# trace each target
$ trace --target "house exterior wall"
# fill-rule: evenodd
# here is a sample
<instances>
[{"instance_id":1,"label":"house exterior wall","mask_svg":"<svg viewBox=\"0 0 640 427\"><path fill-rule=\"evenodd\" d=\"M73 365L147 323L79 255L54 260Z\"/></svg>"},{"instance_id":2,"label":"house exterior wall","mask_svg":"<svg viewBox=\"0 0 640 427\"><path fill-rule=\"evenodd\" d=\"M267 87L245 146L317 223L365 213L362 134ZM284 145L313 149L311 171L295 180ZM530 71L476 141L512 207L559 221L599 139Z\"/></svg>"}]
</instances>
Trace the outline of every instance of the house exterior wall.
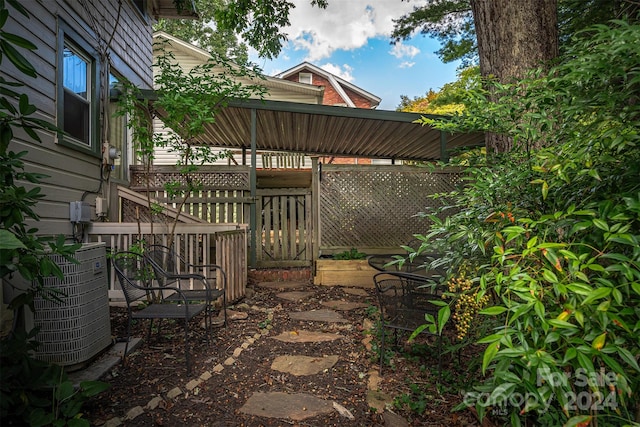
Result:
<instances>
[{"instance_id":1,"label":"house exterior wall","mask_svg":"<svg viewBox=\"0 0 640 427\"><path fill-rule=\"evenodd\" d=\"M369 165L372 164L372 159L366 158L341 157L330 156L324 156L318 158L319 163L325 164L342 165L348 165L365 164Z\"/></svg>"},{"instance_id":2,"label":"house exterior wall","mask_svg":"<svg viewBox=\"0 0 640 427\"><path fill-rule=\"evenodd\" d=\"M371 101L353 91L345 87L346 88L343 88L356 107L356 108L371 109L372 107Z\"/></svg>"},{"instance_id":3,"label":"house exterior wall","mask_svg":"<svg viewBox=\"0 0 640 427\"><path fill-rule=\"evenodd\" d=\"M330 82L325 77L312 72L308 70L303 71L312 73L312 85L324 86L325 89L323 101L323 105L346 105L347 101L338 93ZM372 108L371 101L351 90L343 86L343 89L354 104L355 104L356 108L364 108L368 109ZM298 82L298 73L285 77L284 79L294 82Z\"/></svg>"},{"instance_id":4,"label":"house exterior wall","mask_svg":"<svg viewBox=\"0 0 640 427\"><path fill-rule=\"evenodd\" d=\"M346 101L342 97L334 88L332 84L324 77L312 72L312 84L325 87L323 105L346 105ZM340 157L328 156L318 157L318 161L323 164L372 164L372 160L364 158ZM371 102L362 96L347 88L343 88L357 108L372 109ZM298 72L285 78L288 81L298 82ZM377 163L390 163L390 160L384 160ZM305 70L306 73L311 70Z\"/></svg>"},{"instance_id":5,"label":"house exterior wall","mask_svg":"<svg viewBox=\"0 0 640 427\"><path fill-rule=\"evenodd\" d=\"M113 32L113 40L108 50L112 68L142 88L150 88L152 83L151 62L152 58L150 22L140 14L130 0L123 0L119 18L117 18L118 1L83 2L90 10L85 10L79 1L50 0L46 1L26 0L20 2L32 15L29 20L10 7L10 17L4 28L7 32L17 34L33 42L39 49L24 54L38 72L38 77L33 79L18 72L9 61L3 60L0 69L0 75L10 81L17 81L25 85L18 89L28 95L30 100L37 108L36 117L57 123L57 73L62 67L57 64L58 52L58 30L62 24L71 29L86 43L98 51L97 36L107 40ZM42 173L49 176L40 186L45 196L35 209L41 220L36 225L41 234L64 234L71 237L73 230L69 218L69 202L83 200L91 204L93 220L96 196L107 197L110 187L105 183L101 184L101 153L90 154L60 144L53 134L40 132L42 143L36 143L22 134L16 136L8 148L15 152L28 151L25 164L28 171ZM98 28L91 28L90 21L95 22ZM101 140L96 147L102 147ZM94 18L90 20L88 13Z\"/></svg>"},{"instance_id":6,"label":"house exterior wall","mask_svg":"<svg viewBox=\"0 0 640 427\"><path fill-rule=\"evenodd\" d=\"M278 101L283 101L308 104L318 104L318 96L293 90L286 89L281 87L273 87L268 81L262 82L261 81L253 82L246 78L242 83L249 84L265 84L268 91L263 97L265 100ZM190 49L186 49L179 45L169 45L164 48L170 50L174 57L176 62L187 72L195 67L199 65L205 64L208 58L201 55L198 51ZM154 151L154 165L175 165L178 157L173 153L169 152L169 148L165 147L156 147ZM242 164L242 157L238 150L232 151L233 160L225 158L220 159L212 164L219 165L227 165ZM154 119L154 132L165 135L170 131L164 127L162 121L158 119ZM256 164L256 168L262 168L262 158L258 154ZM306 163L307 167L312 163L309 159ZM247 155L247 161L250 162L250 155Z\"/></svg>"}]
</instances>

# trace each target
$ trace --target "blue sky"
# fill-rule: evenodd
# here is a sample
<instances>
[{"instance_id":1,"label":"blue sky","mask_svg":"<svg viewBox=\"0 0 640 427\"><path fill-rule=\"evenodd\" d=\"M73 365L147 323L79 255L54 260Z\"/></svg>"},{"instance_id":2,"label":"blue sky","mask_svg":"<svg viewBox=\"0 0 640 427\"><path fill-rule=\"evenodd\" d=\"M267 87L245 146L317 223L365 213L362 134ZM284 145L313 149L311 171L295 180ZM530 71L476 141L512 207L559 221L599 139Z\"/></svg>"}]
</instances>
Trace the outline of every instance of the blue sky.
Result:
<instances>
[{"instance_id":1,"label":"blue sky","mask_svg":"<svg viewBox=\"0 0 640 427\"><path fill-rule=\"evenodd\" d=\"M310 0L293 0L295 6L290 15L291 26L283 29L288 35L289 40L278 57L273 60L266 60L251 54L251 60L260 66L266 75L274 75L306 61L322 68L381 98L379 109L394 110L399 105L401 94L410 97L423 96L430 88L438 91L444 84L455 80L458 63L443 64L434 52L440 48L439 43L420 34L395 46L390 44L390 34L393 28L393 20L411 11L413 7L425 4L424 0L403 1L399 0L329 0L329 6L326 10L310 7Z\"/></svg>"}]
</instances>

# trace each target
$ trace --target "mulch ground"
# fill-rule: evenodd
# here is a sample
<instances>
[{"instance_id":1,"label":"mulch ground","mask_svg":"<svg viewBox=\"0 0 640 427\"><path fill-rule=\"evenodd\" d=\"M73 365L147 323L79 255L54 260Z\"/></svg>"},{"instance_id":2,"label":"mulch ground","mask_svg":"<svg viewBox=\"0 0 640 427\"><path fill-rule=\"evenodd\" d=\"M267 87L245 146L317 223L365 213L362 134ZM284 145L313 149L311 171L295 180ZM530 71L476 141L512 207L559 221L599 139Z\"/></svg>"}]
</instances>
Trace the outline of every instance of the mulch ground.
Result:
<instances>
[{"instance_id":1,"label":"mulch ground","mask_svg":"<svg viewBox=\"0 0 640 427\"><path fill-rule=\"evenodd\" d=\"M110 389L87 402L82 411L94 426L108 425L116 416L127 426L380 426L386 425L382 412L371 408L368 400L371 374L379 370L375 332L372 350L362 342L370 334L364 327L375 318L375 297L370 289L367 296L347 295L342 288L307 285L304 290L313 292L312 296L300 301L290 301L276 296L284 290L250 287L248 297L230 308L248 313L247 319L230 321L227 328L215 327L211 344L207 345L203 328L194 327L191 334L193 370L189 377L185 371L182 326L164 321L159 332L128 357L126 365L118 365L101 380L111 384ZM438 355L427 337L393 353L392 366L385 366L379 385L380 394L391 398L390 410L401 416L412 426L478 426L478 422L469 410L452 411L462 400L459 388L470 384L475 373L467 353ZM337 412L297 421L248 415L240 409L255 392L305 393L340 404L354 416L351 420ZM320 375L297 376L270 369L274 358L280 355L322 355L339 355L339 361ZM340 312L350 322L346 323L311 322L291 319L288 313L328 308L321 303L335 300L344 300L366 303L366 307ZM284 332L291 333L300 330L331 332L344 336L341 340L313 343L285 343L272 338ZM118 340L126 336L126 309L111 306L112 333ZM146 409L133 419L126 419L128 413L137 406L144 407L155 397L158 406L153 409ZM224 364L249 337L261 336L239 354L229 366ZM213 372L213 376L189 391L184 386L205 372ZM135 324L133 336L146 337L148 322ZM178 386L183 392L178 396L169 399L166 394ZM443 366L439 376L437 368L439 358ZM224 366L220 372L213 371L216 366Z\"/></svg>"}]
</instances>

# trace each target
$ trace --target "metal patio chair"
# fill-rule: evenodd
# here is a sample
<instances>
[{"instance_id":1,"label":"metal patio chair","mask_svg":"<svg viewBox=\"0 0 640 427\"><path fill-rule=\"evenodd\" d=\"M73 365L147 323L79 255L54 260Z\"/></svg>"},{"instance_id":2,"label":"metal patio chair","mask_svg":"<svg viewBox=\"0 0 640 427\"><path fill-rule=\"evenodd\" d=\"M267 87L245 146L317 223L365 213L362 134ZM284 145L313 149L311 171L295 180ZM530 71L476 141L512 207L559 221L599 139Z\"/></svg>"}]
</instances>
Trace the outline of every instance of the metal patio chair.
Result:
<instances>
[{"instance_id":1,"label":"metal patio chair","mask_svg":"<svg viewBox=\"0 0 640 427\"><path fill-rule=\"evenodd\" d=\"M189 263L171 248L163 245L150 245L145 252L145 256L155 273L155 278L161 286L177 286L181 291L180 296L176 294L168 296L166 300L171 301L177 298L184 298L189 302L198 301L207 303L208 321L211 326L212 321L213 303L221 299L222 311L225 328L227 324L226 301L226 274L220 265L212 264L206 264L198 265ZM192 287L195 283L200 284L196 288Z\"/></svg>"},{"instance_id":2,"label":"metal patio chair","mask_svg":"<svg viewBox=\"0 0 640 427\"><path fill-rule=\"evenodd\" d=\"M398 345L398 331L413 332L420 326L426 323L425 314L430 313L437 319L438 307L428 301L438 299L438 286L425 276L401 272L382 272L373 276L380 314L381 333L380 350L380 375L382 375L384 360L384 351L386 339L385 329L393 329L394 345ZM441 354L441 337L437 336L437 345L438 354ZM438 358L438 370L440 370L440 358ZM422 333L430 333L426 328Z\"/></svg>"},{"instance_id":3,"label":"metal patio chair","mask_svg":"<svg viewBox=\"0 0 640 427\"><path fill-rule=\"evenodd\" d=\"M131 336L131 324L134 319L149 319L149 328L146 340L150 339L151 331L154 320L172 319L184 321L184 343L187 374L191 374L191 367L189 349L189 322L201 313L205 312L207 305L189 303L183 293L178 287L166 286L149 286L153 281L153 271L143 256L138 253L130 252L118 252L112 256L112 262L126 301L128 317L127 324L127 337L122 361L124 365ZM166 293L171 293L173 297L170 302L165 297ZM146 305L141 309L137 307L136 302L142 302ZM207 329L207 344L209 344L209 337L210 331ZM207 324L207 328L211 326Z\"/></svg>"},{"instance_id":4,"label":"metal patio chair","mask_svg":"<svg viewBox=\"0 0 640 427\"><path fill-rule=\"evenodd\" d=\"M367 257L368 264L377 271L393 273L397 272L404 273L409 273L424 276L436 280L445 276L444 268L440 267L434 268L430 265L440 258L440 255L435 253L422 253L411 258L407 255L379 254L375 255L371 255ZM398 261L399 257L406 259L402 264Z\"/></svg>"}]
</instances>

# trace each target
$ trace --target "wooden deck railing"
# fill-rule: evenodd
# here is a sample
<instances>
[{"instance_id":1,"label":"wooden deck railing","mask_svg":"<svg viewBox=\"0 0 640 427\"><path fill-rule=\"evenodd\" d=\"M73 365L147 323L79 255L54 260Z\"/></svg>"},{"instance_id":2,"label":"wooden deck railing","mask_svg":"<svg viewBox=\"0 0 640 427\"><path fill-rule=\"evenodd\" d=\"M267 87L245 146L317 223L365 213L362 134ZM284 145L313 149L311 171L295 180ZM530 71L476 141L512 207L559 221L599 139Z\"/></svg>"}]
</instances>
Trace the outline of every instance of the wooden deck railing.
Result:
<instances>
[{"instance_id":1,"label":"wooden deck railing","mask_svg":"<svg viewBox=\"0 0 640 427\"><path fill-rule=\"evenodd\" d=\"M176 251L190 263L195 264L215 263L221 266L227 274L227 302L237 301L245 296L247 277L247 253L248 239L247 234L248 226L244 224L190 224L182 223L177 225L173 245ZM129 250L143 240L149 244L167 244L169 240L169 227L164 224L153 224L153 236L150 224L124 223L92 223L88 228L86 242L106 242L108 252L124 251ZM109 299L114 300L124 299L120 286L115 278L114 272L110 266L109 285Z\"/></svg>"}]
</instances>

